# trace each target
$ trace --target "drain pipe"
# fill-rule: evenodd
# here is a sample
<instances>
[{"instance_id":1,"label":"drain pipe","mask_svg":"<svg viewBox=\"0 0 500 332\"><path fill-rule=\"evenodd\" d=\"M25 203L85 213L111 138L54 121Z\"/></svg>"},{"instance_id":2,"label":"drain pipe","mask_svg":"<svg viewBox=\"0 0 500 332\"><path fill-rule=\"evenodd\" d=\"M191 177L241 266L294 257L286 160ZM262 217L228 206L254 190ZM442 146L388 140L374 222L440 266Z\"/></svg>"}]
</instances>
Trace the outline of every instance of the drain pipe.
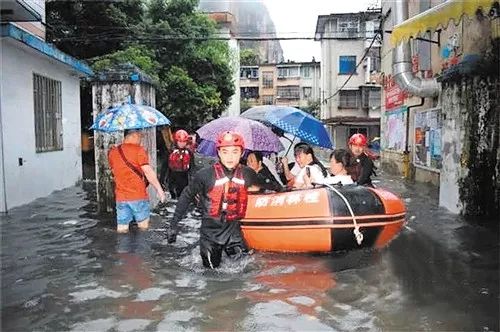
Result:
<instances>
[{"instance_id":1,"label":"drain pipe","mask_svg":"<svg viewBox=\"0 0 500 332\"><path fill-rule=\"evenodd\" d=\"M406 136L405 149L403 157L403 176L408 179L410 176L410 153L409 149L410 113L411 108L423 106L425 97L434 97L438 95L440 90L440 85L435 78L431 78L423 79L415 76L412 71L411 54L410 42L403 42L394 47L393 54L393 63L392 68L394 80L399 87L410 94L422 98L419 104L408 106L406 124ZM394 24L397 25L402 23L408 19L408 0L396 0L394 7Z\"/></svg>"},{"instance_id":2,"label":"drain pipe","mask_svg":"<svg viewBox=\"0 0 500 332\"><path fill-rule=\"evenodd\" d=\"M395 81L401 89L410 93L411 95L423 97L432 97L437 96L440 90L440 86L435 78L425 79L417 77L412 73L411 55L410 42L403 42L394 47L393 54L393 63L392 68ZM394 7L394 19L395 25L401 24L403 22L408 19L408 0L396 0Z\"/></svg>"}]
</instances>

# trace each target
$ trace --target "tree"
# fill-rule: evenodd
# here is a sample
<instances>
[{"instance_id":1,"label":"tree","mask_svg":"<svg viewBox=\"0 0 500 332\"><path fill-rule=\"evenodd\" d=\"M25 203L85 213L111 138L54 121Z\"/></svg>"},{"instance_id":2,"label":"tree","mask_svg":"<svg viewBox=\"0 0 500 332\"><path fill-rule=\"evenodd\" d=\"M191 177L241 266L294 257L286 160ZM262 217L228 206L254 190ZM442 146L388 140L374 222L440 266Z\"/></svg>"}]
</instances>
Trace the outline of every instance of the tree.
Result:
<instances>
[{"instance_id":1,"label":"tree","mask_svg":"<svg viewBox=\"0 0 500 332\"><path fill-rule=\"evenodd\" d=\"M137 37L140 33L144 19L144 6L142 0L104 1L72 0L74 1L48 0L46 4L47 39L55 44L59 49L80 59L87 59L111 53L125 47Z\"/></svg>"},{"instance_id":2,"label":"tree","mask_svg":"<svg viewBox=\"0 0 500 332\"><path fill-rule=\"evenodd\" d=\"M318 100L314 100L316 101L309 100L308 103L309 104L305 107L301 109L315 117L318 117L321 106L321 102Z\"/></svg>"},{"instance_id":3,"label":"tree","mask_svg":"<svg viewBox=\"0 0 500 332\"><path fill-rule=\"evenodd\" d=\"M140 45L130 46L124 50L117 51L113 53L92 59L92 67L94 71L98 72L120 64L129 63L136 66L151 77L154 81L158 81L158 77L157 73L160 67L160 65L155 59L153 52L145 47Z\"/></svg>"},{"instance_id":4,"label":"tree","mask_svg":"<svg viewBox=\"0 0 500 332\"><path fill-rule=\"evenodd\" d=\"M260 59L259 55L255 53L256 52L252 49L242 49L240 53L240 65L249 66L256 66L260 64Z\"/></svg>"},{"instance_id":5,"label":"tree","mask_svg":"<svg viewBox=\"0 0 500 332\"><path fill-rule=\"evenodd\" d=\"M149 46L154 49L157 60L160 64L159 76L161 83L157 104L171 119L176 125L190 129L194 129L210 119L218 117L229 104L230 97L235 93L232 79L231 56L227 43L215 40L209 40L216 31L215 23L200 13L196 12L197 0L152 0L148 8L148 34L152 36L166 36L170 38L159 39Z\"/></svg>"},{"instance_id":6,"label":"tree","mask_svg":"<svg viewBox=\"0 0 500 332\"><path fill-rule=\"evenodd\" d=\"M49 0L47 7L48 24L52 29L51 36L58 47L71 55L88 60L97 71L122 62L128 62L135 65L160 82L157 88L157 107L167 115L177 126L194 129L211 119L218 117L229 104L230 97L234 94L231 62L232 55L226 42L211 39L216 32L216 24L205 15L196 11L198 0L149 0L101 1L75 0L71 2Z\"/></svg>"}]
</instances>

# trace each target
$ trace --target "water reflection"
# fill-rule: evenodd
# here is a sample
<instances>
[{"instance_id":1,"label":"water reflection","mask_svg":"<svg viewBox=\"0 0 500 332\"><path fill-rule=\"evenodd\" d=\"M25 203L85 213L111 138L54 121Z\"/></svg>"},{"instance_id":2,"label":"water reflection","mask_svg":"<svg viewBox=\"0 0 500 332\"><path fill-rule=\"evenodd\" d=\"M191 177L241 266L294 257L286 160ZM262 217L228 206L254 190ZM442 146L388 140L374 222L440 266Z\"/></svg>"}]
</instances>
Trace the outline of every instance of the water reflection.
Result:
<instances>
[{"instance_id":1,"label":"water reflection","mask_svg":"<svg viewBox=\"0 0 500 332\"><path fill-rule=\"evenodd\" d=\"M117 235L108 219L102 220L95 213L94 192L71 188L12 211L9 215L0 217L2 273L1 287L2 326L5 331L43 330L108 331L155 330L159 331L182 330L338 330L498 330L499 309L498 264L498 229L473 226L429 203L429 198L435 195L428 187L403 183L396 178L384 184L400 193L408 204L410 220L407 228L383 251L354 251L332 255L293 255L258 253L239 261L224 259L221 268L215 271L207 271L202 267L198 245L199 216L194 212L183 221L177 243L166 245L162 232L175 207L171 201L160 215L153 216L150 231L144 232L134 231L127 235Z\"/></svg>"},{"instance_id":2,"label":"water reflection","mask_svg":"<svg viewBox=\"0 0 500 332\"><path fill-rule=\"evenodd\" d=\"M243 294L254 302L272 302L279 301L291 306L295 307L298 313L313 317L316 317L317 310L321 308L322 303L328 298L328 291L335 287L335 278L334 274L327 265L324 258L320 258L308 256L294 256L288 257L273 256L265 260L265 264L262 265L258 275L250 282L253 289Z\"/></svg>"}]
</instances>

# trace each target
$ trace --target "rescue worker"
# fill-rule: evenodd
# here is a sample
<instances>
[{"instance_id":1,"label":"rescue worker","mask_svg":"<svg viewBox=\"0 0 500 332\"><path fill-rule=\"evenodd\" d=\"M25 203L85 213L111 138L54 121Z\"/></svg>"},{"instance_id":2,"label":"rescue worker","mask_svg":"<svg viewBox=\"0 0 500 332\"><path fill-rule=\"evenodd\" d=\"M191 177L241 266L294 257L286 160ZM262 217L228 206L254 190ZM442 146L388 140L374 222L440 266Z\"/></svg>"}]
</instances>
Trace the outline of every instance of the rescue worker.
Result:
<instances>
[{"instance_id":1,"label":"rescue worker","mask_svg":"<svg viewBox=\"0 0 500 332\"><path fill-rule=\"evenodd\" d=\"M237 258L247 253L248 250L242 236L240 225L240 221L246 213L248 188L252 186L257 186L267 188L267 184L260 179L252 169L239 163L244 149L244 141L242 136L234 132L227 132L220 133L216 143L219 159L214 165L206 167L197 172L193 179L183 192L176 207L173 218L167 231L167 238L169 243L176 242L178 223L185 215L191 202L199 199L199 205L202 215L202 221L200 229L200 252L204 266L208 268L216 268L220 265L223 249L230 258Z\"/></svg>"},{"instance_id":2,"label":"rescue worker","mask_svg":"<svg viewBox=\"0 0 500 332\"><path fill-rule=\"evenodd\" d=\"M191 173L194 167L194 154L187 146L190 136L186 131L181 129L175 132L174 136L175 146L168 156L168 167L166 177L168 184L168 188L172 198L177 199L179 198L183 190L188 184Z\"/></svg>"},{"instance_id":3,"label":"rescue worker","mask_svg":"<svg viewBox=\"0 0 500 332\"><path fill-rule=\"evenodd\" d=\"M372 174L376 176L375 170L376 168L373 163L373 161L364 153L367 143L367 138L362 134L358 133L351 136L349 140L349 148L353 156L351 167L349 167L349 173L354 181L359 185L373 187L371 179Z\"/></svg>"}]
</instances>

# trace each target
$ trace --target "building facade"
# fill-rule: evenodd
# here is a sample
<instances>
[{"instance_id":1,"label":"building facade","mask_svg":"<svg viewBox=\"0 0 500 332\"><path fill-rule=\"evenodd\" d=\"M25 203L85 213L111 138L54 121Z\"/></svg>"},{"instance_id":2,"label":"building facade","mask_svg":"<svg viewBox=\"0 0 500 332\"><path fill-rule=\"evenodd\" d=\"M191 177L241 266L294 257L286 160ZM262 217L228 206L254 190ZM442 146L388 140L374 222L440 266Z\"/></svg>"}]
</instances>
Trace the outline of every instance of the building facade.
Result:
<instances>
[{"instance_id":1,"label":"building facade","mask_svg":"<svg viewBox=\"0 0 500 332\"><path fill-rule=\"evenodd\" d=\"M240 98L239 77L240 73L239 54L239 46L238 42L234 37L236 26L234 15L228 12L209 12L207 16L217 23L218 30L221 38L226 38L232 59L230 64L232 69L232 74L234 85L234 93L231 97L227 108L225 112L223 112L222 116L236 116L240 114Z\"/></svg>"},{"instance_id":2,"label":"building facade","mask_svg":"<svg viewBox=\"0 0 500 332\"><path fill-rule=\"evenodd\" d=\"M376 31L379 27L380 17L380 10L374 10L365 12L323 15L318 17L315 35L315 40L320 41L322 61L321 66L321 118L328 126L336 147L346 147L348 139L353 133L364 133L370 140L379 136L381 86L377 78L380 71L380 41Z\"/></svg>"},{"instance_id":3,"label":"building facade","mask_svg":"<svg viewBox=\"0 0 500 332\"><path fill-rule=\"evenodd\" d=\"M29 2L33 7L27 5L26 1L4 1L2 5L1 50L0 129L0 212L6 212L10 209L47 195L54 191L74 185L81 179L80 77L92 74L91 69L85 64L61 52L49 44L45 43L43 23L45 15L44 1Z\"/></svg>"},{"instance_id":4,"label":"building facade","mask_svg":"<svg viewBox=\"0 0 500 332\"><path fill-rule=\"evenodd\" d=\"M240 92L242 108L247 108L258 105L276 105L296 107L309 110L319 104L320 94L320 63L315 61L298 63L292 62L273 64L262 64L258 66L241 66L240 73Z\"/></svg>"},{"instance_id":5,"label":"building facade","mask_svg":"<svg viewBox=\"0 0 500 332\"><path fill-rule=\"evenodd\" d=\"M382 47L382 67L384 84L381 127L382 146L381 163L384 169L417 181L430 182L439 187L439 204L453 212L475 215L498 214L500 190L499 135L500 128L499 111L499 38L500 24L498 2L485 0L470 1L404 0L399 2L382 1L384 41Z\"/></svg>"}]
</instances>

